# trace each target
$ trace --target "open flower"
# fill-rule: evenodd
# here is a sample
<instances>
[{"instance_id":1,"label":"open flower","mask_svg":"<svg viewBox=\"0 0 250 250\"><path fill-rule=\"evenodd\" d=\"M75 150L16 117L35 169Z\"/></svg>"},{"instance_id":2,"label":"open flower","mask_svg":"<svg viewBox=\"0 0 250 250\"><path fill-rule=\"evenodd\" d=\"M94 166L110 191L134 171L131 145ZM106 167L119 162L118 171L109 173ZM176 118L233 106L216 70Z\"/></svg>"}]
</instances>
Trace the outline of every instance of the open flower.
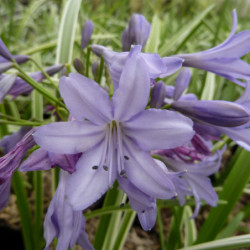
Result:
<instances>
[{"instance_id":1,"label":"open flower","mask_svg":"<svg viewBox=\"0 0 250 250\"><path fill-rule=\"evenodd\" d=\"M240 59L243 55L247 54L250 50L250 45L249 41L250 35L250 30L243 31L237 34L235 34L237 26L237 14L235 9L232 13L233 22L232 29L230 34L228 38L222 43L215 47L202 52L200 52L189 54L176 55L184 59L183 66L197 68L212 72L223 77L240 85L245 87L245 83L237 79L250 80L250 67L247 63Z\"/></svg>"},{"instance_id":2,"label":"open flower","mask_svg":"<svg viewBox=\"0 0 250 250\"><path fill-rule=\"evenodd\" d=\"M77 120L73 121L54 123L40 127L33 135L35 140L43 149L60 154L74 154L84 152L76 166L76 170L69 178L66 194L70 203L74 209L85 209L103 195L118 176L126 178L137 188L152 198L168 199L174 197L176 193L170 177L164 170L158 167L148 152L153 149L172 148L180 146L190 140L194 134L191 120L173 111L149 109L144 111L148 101L150 86L150 78L145 68L145 63L138 54L138 50L134 49L129 55L120 78L119 87L115 92L111 101L107 92L102 89L97 83L81 75L74 73L60 79L60 92L71 114Z\"/></svg>"},{"instance_id":3,"label":"open flower","mask_svg":"<svg viewBox=\"0 0 250 250\"><path fill-rule=\"evenodd\" d=\"M58 237L56 249L61 250L71 248L77 243L82 246L86 250L92 250L94 249L88 240L88 236L85 231L85 219L81 211L74 211L70 205L66 202L65 197L65 191L67 186L67 182L69 174L61 170L60 176L60 180L57 189L51 202L48 209L44 222L44 235L46 242L46 250L50 249L49 246L53 240L53 238Z\"/></svg>"}]
</instances>

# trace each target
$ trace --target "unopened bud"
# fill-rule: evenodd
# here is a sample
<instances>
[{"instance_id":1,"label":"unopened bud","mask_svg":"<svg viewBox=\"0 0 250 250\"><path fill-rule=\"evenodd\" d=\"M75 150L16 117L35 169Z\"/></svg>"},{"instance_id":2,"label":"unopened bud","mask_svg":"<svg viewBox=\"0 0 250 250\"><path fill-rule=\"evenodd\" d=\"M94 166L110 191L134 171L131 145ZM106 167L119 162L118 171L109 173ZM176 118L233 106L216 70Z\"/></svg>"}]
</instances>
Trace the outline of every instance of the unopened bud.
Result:
<instances>
[{"instance_id":1,"label":"unopened bud","mask_svg":"<svg viewBox=\"0 0 250 250\"><path fill-rule=\"evenodd\" d=\"M77 72L83 75L84 75L85 71L85 68L83 63L80 59L76 58L75 58L73 62L73 64Z\"/></svg>"}]
</instances>

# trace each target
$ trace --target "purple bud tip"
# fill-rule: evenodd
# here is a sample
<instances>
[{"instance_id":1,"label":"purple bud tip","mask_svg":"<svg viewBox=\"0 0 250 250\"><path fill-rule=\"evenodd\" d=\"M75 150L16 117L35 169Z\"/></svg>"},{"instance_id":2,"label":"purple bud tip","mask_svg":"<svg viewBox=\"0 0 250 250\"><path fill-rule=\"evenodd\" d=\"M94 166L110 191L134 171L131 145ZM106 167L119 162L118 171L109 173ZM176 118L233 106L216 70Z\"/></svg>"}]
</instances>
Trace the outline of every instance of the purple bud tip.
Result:
<instances>
[{"instance_id":1,"label":"purple bud tip","mask_svg":"<svg viewBox=\"0 0 250 250\"><path fill-rule=\"evenodd\" d=\"M84 49L86 48L91 38L91 34L92 36L94 26L91 20L87 20L85 24L82 29L82 33L81 36L82 34L81 44L81 48Z\"/></svg>"},{"instance_id":2,"label":"purple bud tip","mask_svg":"<svg viewBox=\"0 0 250 250\"><path fill-rule=\"evenodd\" d=\"M144 47L148 39L150 32L150 25L147 21L143 15L135 14L133 14L130 19L128 27L123 31L122 37L123 51L129 51L132 44L142 45L142 47Z\"/></svg>"},{"instance_id":3,"label":"purple bud tip","mask_svg":"<svg viewBox=\"0 0 250 250\"><path fill-rule=\"evenodd\" d=\"M162 81L158 81L154 86L152 90L151 99L150 107L151 106L153 108L161 108L161 107L164 103L164 99L166 96L166 91L164 83Z\"/></svg>"},{"instance_id":4,"label":"purple bud tip","mask_svg":"<svg viewBox=\"0 0 250 250\"><path fill-rule=\"evenodd\" d=\"M49 66L46 70L47 74L51 76L57 73L61 70L63 69L64 65L62 64L57 64L59 65L54 65L50 67Z\"/></svg>"},{"instance_id":5,"label":"purple bud tip","mask_svg":"<svg viewBox=\"0 0 250 250\"><path fill-rule=\"evenodd\" d=\"M13 57L18 64L20 64L24 63L28 61L30 57L26 55L17 55L13 56Z\"/></svg>"},{"instance_id":6,"label":"purple bud tip","mask_svg":"<svg viewBox=\"0 0 250 250\"><path fill-rule=\"evenodd\" d=\"M4 57L5 59L10 60L14 57L12 55L2 40L1 38L0 40L0 55Z\"/></svg>"}]
</instances>

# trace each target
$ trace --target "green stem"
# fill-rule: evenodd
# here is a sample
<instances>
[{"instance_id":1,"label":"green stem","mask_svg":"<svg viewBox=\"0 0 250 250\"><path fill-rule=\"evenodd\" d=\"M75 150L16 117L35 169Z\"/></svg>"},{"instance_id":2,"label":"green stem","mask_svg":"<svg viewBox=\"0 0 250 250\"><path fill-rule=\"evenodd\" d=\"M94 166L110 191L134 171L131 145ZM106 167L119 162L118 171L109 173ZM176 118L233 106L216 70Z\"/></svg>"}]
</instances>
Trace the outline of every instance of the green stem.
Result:
<instances>
[{"instance_id":1,"label":"green stem","mask_svg":"<svg viewBox=\"0 0 250 250\"><path fill-rule=\"evenodd\" d=\"M54 104L56 104L64 108L66 108L66 107L62 102L58 101L58 99L52 95L45 89L41 86L40 86L38 82L37 82L32 78L25 73L19 66L18 64L14 63L13 67L15 67L20 73L17 75L20 77L24 80L40 93L46 98L47 98L50 103L54 106L57 106Z\"/></svg>"},{"instance_id":2,"label":"green stem","mask_svg":"<svg viewBox=\"0 0 250 250\"><path fill-rule=\"evenodd\" d=\"M40 122L24 121L26 120L18 121L12 121L4 120L0 119L0 124L8 124L20 126L39 126L44 125L46 124Z\"/></svg>"},{"instance_id":3,"label":"green stem","mask_svg":"<svg viewBox=\"0 0 250 250\"><path fill-rule=\"evenodd\" d=\"M90 57L91 48L89 47L87 48L86 63L86 77L89 77L89 71Z\"/></svg>"},{"instance_id":4,"label":"green stem","mask_svg":"<svg viewBox=\"0 0 250 250\"><path fill-rule=\"evenodd\" d=\"M58 87L51 78L48 74L40 65L41 64L39 64L32 58L28 59L35 64L38 69L42 72L47 79L56 90L59 94L59 89Z\"/></svg>"},{"instance_id":5,"label":"green stem","mask_svg":"<svg viewBox=\"0 0 250 250\"><path fill-rule=\"evenodd\" d=\"M17 171L13 174L12 183L16 196L18 209L21 220L21 225L24 242L25 248L27 250L31 250L35 249L34 246L34 238L33 240L34 234L31 222L31 215L26 191L23 178L21 174Z\"/></svg>"},{"instance_id":6,"label":"green stem","mask_svg":"<svg viewBox=\"0 0 250 250\"><path fill-rule=\"evenodd\" d=\"M100 61L100 65L98 75L97 81L100 85L101 82L102 74L104 66L104 60L102 56L101 55Z\"/></svg>"},{"instance_id":7,"label":"green stem","mask_svg":"<svg viewBox=\"0 0 250 250\"><path fill-rule=\"evenodd\" d=\"M42 220L43 216L43 175L42 171L36 171L34 172L33 173L33 181L35 193L35 218L34 237L35 249L40 249L42 248L43 236L42 231L43 233L43 224ZM43 121L43 97L38 91L34 90L32 93L32 101L31 105L32 111L32 118L42 121Z\"/></svg>"}]
</instances>

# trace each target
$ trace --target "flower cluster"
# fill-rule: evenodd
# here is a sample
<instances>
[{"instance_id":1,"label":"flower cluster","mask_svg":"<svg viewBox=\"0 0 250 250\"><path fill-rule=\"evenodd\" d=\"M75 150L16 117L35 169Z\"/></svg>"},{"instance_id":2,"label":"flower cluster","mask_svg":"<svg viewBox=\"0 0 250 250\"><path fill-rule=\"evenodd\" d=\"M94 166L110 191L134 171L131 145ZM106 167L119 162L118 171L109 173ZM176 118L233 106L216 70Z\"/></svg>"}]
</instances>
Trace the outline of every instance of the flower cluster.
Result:
<instances>
[{"instance_id":1,"label":"flower cluster","mask_svg":"<svg viewBox=\"0 0 250 250\"><path fill-rule=\"evenodd\" d=\"M70 248L77 242L86 249L93 249L85 232L85 220L81 212L98 200L116 181L127 196L132 209L136 211L143 230L149 230L154 226L156 219L156 199L178 199L180 205L184 205L187 196L193 196L196 204L193 217L198 214L202 199L212 206L216 206L218 198L214 190L209 176L217 172L220 166L225 146L218 149L213 149L213 143L226 135L246 150L250 150L250 87L248 82L250 78L250 66L239 58L250 51L249 39L250 31L244 31L235 35L237 20L236 12L233 10L233 26L230 36L221 44L214 48L199 53L175 55L168 57L142 52L150 33L150 25L143 16L136 14L132 16L128 26L122 34L123 52L115 52L100 45L91 45L92 52L103 58L109 70L113 83L112 87L103 86L79 73L71 73L60 78L59 85L60 94L70 114L68 121L59 121L30 130L22 129L17 133L3 139L1 143L7 154L0 159L0 208L4 207L8 201L10 177L19 166L20 171L46 170L58 165L62 169L58 187L48 209L44 224L46 246L47 250L54 237L58 238L58 249ZM245 90L244 94L234 102L219 100L199 100L193 93L186 93L191 77L188 67L193 67L212 72L243 86ZM33 90L21 91L14 90L13 86L24 85L21 80L11 75L0 75L0 100L8 93L15 96ZM82 48L86 48L93 30L93 23L88 21L82 31ZM1 40L0 65L13 59ZM166 86L161 79L180 71L174 86ZM26 152L36 144L41 148L33 151L25 161L21 162ZM31 76L39 82L44 77L40 71ZM58 71L61 66L46 70L49 75Z\"/></svg>"}]
</instances>

